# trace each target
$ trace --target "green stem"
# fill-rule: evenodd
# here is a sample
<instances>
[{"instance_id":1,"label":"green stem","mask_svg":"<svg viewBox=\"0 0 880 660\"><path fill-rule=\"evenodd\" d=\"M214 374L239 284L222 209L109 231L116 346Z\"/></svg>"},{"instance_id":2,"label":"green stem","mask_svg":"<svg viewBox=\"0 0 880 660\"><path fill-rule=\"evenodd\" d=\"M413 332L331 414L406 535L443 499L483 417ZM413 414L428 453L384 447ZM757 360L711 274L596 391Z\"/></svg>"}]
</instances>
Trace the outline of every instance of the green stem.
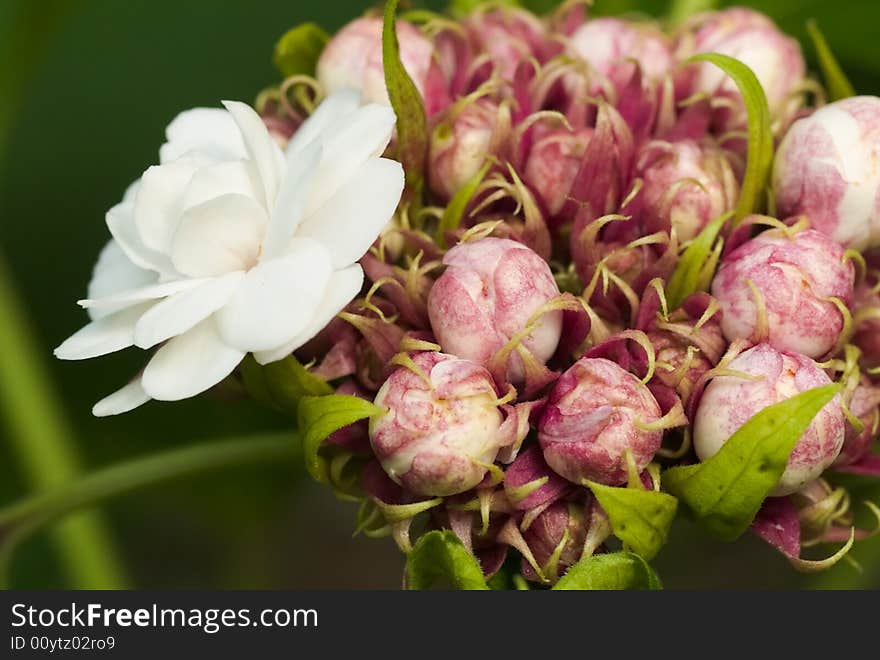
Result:
<instances>
[{"instance_id":1,"label":"green stem","mask_svg":"<svg viewBox=\"0 0 880 660\"><path fill-rule=\"evenodd\" d=\"M40 528L70 513L146 486L211 470L247 463L268 463L281 460L291 460L301 455L300 446L293 431L231 440L214 441L133 460L106 468L42 493L12 504L0 510L0 580L5 581L7 562L16 546Z\"/></svg>"},{"instance_id":2,"label":"green stem","mask_svg":"<svg viewBox=\"0 0 880 660\"><path fill-rule=\"evenodd\" d=\"M692 16L698 13L709 10L714 9L718 4L717 0L672 0L667 16L668 21L673 25L679 25Z\"/></svg>"}]
</instances>

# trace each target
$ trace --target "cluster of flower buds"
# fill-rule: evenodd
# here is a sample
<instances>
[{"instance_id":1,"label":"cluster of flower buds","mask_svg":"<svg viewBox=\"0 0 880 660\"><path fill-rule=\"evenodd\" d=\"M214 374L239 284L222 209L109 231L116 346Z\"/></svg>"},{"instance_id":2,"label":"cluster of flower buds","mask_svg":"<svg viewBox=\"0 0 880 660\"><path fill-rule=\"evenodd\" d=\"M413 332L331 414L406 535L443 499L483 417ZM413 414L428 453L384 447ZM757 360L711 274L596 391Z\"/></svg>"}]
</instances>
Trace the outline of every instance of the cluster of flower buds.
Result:
<instances>
[{"instance_id":1,"label":"cluster of flower buds","mask_svg":"<svg viewBox=\"0 0 880 660\"><path fill-rule=\"evenodd\" d=\"M824 538L831 522L816 511L840 496L823 481L835 470L870 473L878 462L871 452L880 414L880 286L869 248L880 247L880 98L854 97L813 110L805 106L805 66L799 45L764 15L742 8L700 14L671 32L658 22L588 17L584 2L567 2L546 18L502 3L489 2L454 19L418 12L419 24L397 21L400 58L423 102L427 121L422 169L406 177L424 184L409 192L382 234L359 262L366 276L356 299L294 355L339 392L371 400L379 410L369 421L331 435L334 455L352 455L370 507L362 528L392 533L403 550L410 550L409 519L428 510L428 528L451 529L492 576L515 550L525 579L551 585L580 559L607 549L612 517L599 503L598 489L661 490L661 468L710 461L747 421L769 406L838 380L847 386L819 412L795 446L766 510L813 516L808 538ZM737 87L719 67L690 57L713 51L747 63L765 90L778 149L773 179L776 218L737 209L745 178L745 105ZM320 94L351 86L373 103L390 104L383 67L381 19L360 17L331 38L318 62L313 90ZM295 128L289 99L263 113L267 125L294 127L275 139L308 142ZM392 156L407 133L398 129L389 148ZM703 263L691 262L704 247Z\"/></svg>"}]
</instances>

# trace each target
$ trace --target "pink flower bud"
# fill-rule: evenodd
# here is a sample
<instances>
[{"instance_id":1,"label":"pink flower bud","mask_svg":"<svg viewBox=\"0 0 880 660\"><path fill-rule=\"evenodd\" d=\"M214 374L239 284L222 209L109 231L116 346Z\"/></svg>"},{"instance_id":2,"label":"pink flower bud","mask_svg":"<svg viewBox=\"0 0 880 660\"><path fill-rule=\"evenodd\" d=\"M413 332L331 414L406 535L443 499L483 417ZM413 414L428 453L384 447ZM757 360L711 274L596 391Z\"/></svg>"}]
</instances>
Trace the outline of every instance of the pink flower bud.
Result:
<instances>
[{"instance_id":1,"label":"pink flower bud","mask_svg":"<svg viewBox=\"0 0 880 660\"><path fill-rule=\"evenodd\" d=\"M641 67L643 75L650 81L658 81L668 74L675 64L667 37L650 23L637 23L616 18L599 18L585 22L570 38L570 45L575 54L588 62L593 69L606 78L620 91L633 76L635 62Z\"/></svg>"},{"instance_id":2,"label":"pink flower bud","mask_svg":"<svg viewBox=\"0 0 880 660\"><path fill-rule=\"evenodd\" d=\"M851 342L861 350L860 362L865 368L872 369L880 367L880 295L875 284L862 282L856 287L854 308L855 332Z\"/></svg>"},{"instance_id":3,"label":"pink flower bud","mask_svg":"<svg viewBox=\"0 0 880 660\"><path fill-rule=\"evenodd\" d=\"M573 132L563 128L546 132L536 139L530 150L524 166L523 178L541 201L551 218L558 216L569 201L573 184L582 166L582 161L593 132L592 128L584 128Z\"/></svg>"},{"instance_id":4,"label":"pink flower bud","mask_svg":"<svg viewBox=\"0 0 880 660\"><path fill-rule=\"evenodd\" d=\"M371 103L390 104L385 84L382 50L382 19L364 17L355 20L343 27L329 42L322 53L317 65L317 78L328 95L343 88L350 87L362 91L364 102ZM434 59L434 47L418 28L404 21L397 21L397 30L401 59L405 68L424 99L427 115L431 116L449 104L448 84Z\"/></svg>"},{"instance_id":5,"label":"pink flower bud","mask_svg":"<svg viewBox=\"0 0 880 660\"><path fill-rule=\"evenodd\" d=\"M723 150L710 144L701 144L690 139L672 143L657 141L648 143L643 149L638 160L636 175L644 180L639 201L643 208L642 217L647 233L675 229L680 242L691 240L712 220L735 206L739 192L739 185L731 165Z\"/></svg>"},{"instance_id":6,"label":"pink flower bud","mask_svg":"<svg viewBox=\"0 0 880 660\"><path fill-rule=\"evenodd\" d=\"M553 470L578 485L585 479L609 485L619 485L627 481L628 471L626 453L631 452L637 471L641 472L650 462L662 443L662 431L650 427L662 416L660 407L648 388L637 378L611 361L603 358L582 358L564 373L556 383L538 425L538 438L547 462Z\"/></svg>"},{"instance_id":7,"label":"pink flower bud","mask_svg":"<svg viewBox=\"0 0 880 660\"><path fill-rule=\"evenodd\" d=\"M851 424L847 424L843 448L834 463L840 466L851 465L857 463L870 452L880 424L880 387L874 385L864 376L862 381L854 390L848 405L851 414L863 424L864 428L859 432Z\"/></svg>"},{"instance_id":8,"label":"pink flower bud","mask_svg":"<svg viewBox=\"0 0 880 660\"><path fill-rule=\"evenodd\" d=\"M699 460L704 461L715 455L724 443L746 422L763 409L810 389L831 384L831 380L809 357L793 352L781 352L767 344L759 344L743 353L730 362L728 369L761 378L757 380L729 375L714 378L706 388L700 401L694 423L694 446ZM844 441L845 428L840 399L838 395L820 411L795 446L780 481L770 496L782 496L796 492L810 481L818 477L838 456Z\"/></svg>"},{"instance_id":9,"label":"pink flower bud","mask_svg":"<svg viewBox=\"0 0 880 660\"><path fill-rule=\"evenodd\" d=\"M463 22L463 26L467 32L475 54L478 58L484 54L490 60L493 70L505 80L512 81L517 68L521 63L533 57L541 61L545 60L551 48L543 23L534 15L527 11L508 7L502 7L495 9L483 10L479 9L471 13Z\"/></svg>"},{"instance_id":10,"label":"pink flower bud","mask_svg":"<svg viewBox=\"0 0 880 660\"><path fill-rule=\"evenodd\" d=\"M772 115L776 118L787 118L795 112L799 104L795 97L798 86L804 81L806 67L798 42L780 31L769 17L752 10L738 7L703 15L694 19L694 33L686 33L684 50L694 53L716 52L738 59L752 69L766 94ZM698 64L694 82L694 92L703 92L715 97L727 99L733 106L724 128L728 130L742 126L746 118L741 96L735 84L722 70L710 63Z\"/></svg>"},{"instance_id":11,"label":"pink flower bud","mask_svg":"<svg viewBox=\"0 0 880 660\"><path fill-rule=\"evenodd\" d=\"M783 217L806 214L814 228L826 234L843 245L857 249L880 246L880 98L864 96L845 99L823 107L811 115L795 122L781 143L776 156L773 177L777 206Z\"/></svg>"},{"instance_id":12,"label":"pink flower bud","mask_svg":"<svg viewBox=\"0 0 880 660\"><path fill-rule=\"evenodd\" d=\"M498 150L498 143L510 121L508 109L489 99L479 99L460 108L455 104L432 131L430 142L428 176L432 191L445 201L451 199L459 189L474 177L489 157Z\"/></svg>"},{"instance_id":13,"label":"pink flower bud","mask_svg":"<svg viewBox=\"0 0 880 660\"><path fill-rule=\"evenodd\" d=\"M723 311L722 330L729 341L741 338L755 342L766 341L778 350L799 352L815 359L826 355L835 347L845 326L845 317L832 298L848 308L853 302L854 265L844 259L844 250L824 234L814 230L799 231L789 238L779 229L765 232L743 244L725 257L712 285L712 293L718 300Z\"/></svg>"},{"instance_id":14,"label":"pink flower bud","mask_svg":"<svg viewBox=\"0 0 880 660\"><path fill-rule=\"evenodd\" d=\"M447 496L463 492L474 487L481 482L503 443L503 434L499 431L503 421L493 381L488 371L473 362L442 353L424 352L412 357L415 369L399 368L392 372L376 395L375 404L388 412L371 421L369 430L372 447L384 470L393 480L414 493L429 496Z\"/></svg>"},{"instance_id":15,"label":"pink flower bud","mask_svg":"<svg viewBox=\"0 0 880 660\"><path fill-rule=\"evenodd\" d=\"M523 537L535 561L539 567L551 569L549 574L543 576L550 582L556 582L569 568L580 560L584 547L589 523L582 505L557 500L535 518L523 532ZM523 559L521 563L523 576L534 581L540 581L539 577L529 562ZM555 565L548 566L551 562L556 554Z\"/></svg>"},{"instance_id":16,"label":"pink flower bud","mask_svg":"<svg viewBox=\"0 0 880 660\"><path fill-rule=\"evenodd\" d=\"M530 248L509 239L485 238L480 240L458 244L447 253L442 262L448 267L431 289L428 299L428 312L434 334L444 351L486 365L518 333L526 328L533 316L544 304L561 295L548 264ZM561 335L562 311L555 310L539 316L535 330L523 339L522 346L544 365L554 354ZM507 364L506 380L516 383L524 378L524 370L520 356L515 349Z\"/></svg>"}]
</instances>

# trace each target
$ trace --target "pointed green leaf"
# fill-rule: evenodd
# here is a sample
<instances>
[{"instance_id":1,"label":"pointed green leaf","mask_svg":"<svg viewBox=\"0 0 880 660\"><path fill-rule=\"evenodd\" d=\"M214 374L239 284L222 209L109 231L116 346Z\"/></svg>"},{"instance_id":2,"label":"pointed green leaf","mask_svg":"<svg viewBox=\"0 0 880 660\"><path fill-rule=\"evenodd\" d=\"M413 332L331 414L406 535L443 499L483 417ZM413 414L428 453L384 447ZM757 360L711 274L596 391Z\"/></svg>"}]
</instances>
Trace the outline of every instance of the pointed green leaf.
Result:
<instances>
[{"instance_id":1,"label":"pointed green leaf","mask_svg":"<svg viewBox=\"0 0 880 660\"><path fill-rule=\"evenodd\" d=\"M492 165L487 162L478 172L457 191L444 211L437 229L437 242L442 248L446 247L445 234L458 228L467 207Z\"/></svg>"},{"instance_id":2,"label":"pointed green leaf","mask_svg":"<svg viewBox=\"0 0 880 660\"><path fill-rule=\"evenodd\" d=\"M322 396L334 393L333 389L327 382L311 373L294 356L266 365L260 365L249 355L242 364L241 371L246 389L257 400L264 404L268 403L294 417L298 414L298 407L301 399L306 396Z\"/></svg>"},{"instance_id":3,"label":"pointed green leaf","mask_svg":"<svg viewBox=\"0 0 880 660\"><path fill-rule=\"evenodd\" d=\"M748 115L748 160L734 217L734 223L738 224L744 217L756 211L767 188L773 157L773 138L771 126L771 118L766 95L754 72L745 64L729 56L717 53L702 53L688 58L690 62L708 62L722 69L736 84L742 96Z\"/></svg>"},{"instance_id":4,"label":"pointed green leaf","mask_svg":"<svg viewBox=\"0 0 880 660\"><path fill-rule=\"evenodd\" d=\"M367 419L384 411L369 401L353 396L332 394L327 396L306 396L299 401L298 427L303 439L303 450L306 467L314 479L326 483L328 479L328 463L319 453L320 448L325 439L337 430L361 420Z\"/></svg>"},{"instance_id":5,"label":"pointed green leaf","mask_svg":"<svg viewBox=\"0 0 880 660\"><path fill-rule=\"evenodd\" d=\"M739 537L750 525L765 499L778 483L785 469L792 450L815 416L843 388L838 383L804 391L784 401L768 407L756 414L734 433L713 457L703 463L670 469L663 474L662 481L664 488L684 502L697 519L709 532L725 541L731 541Z\"/></svg>"},{"instance_id":6,"label":"pointed green leaf","mask_svg":"<svg viewBox=\"0 0 880 660\"><path fill-rule=\"evenodd\" d=\"M832 52L824 36L815 20L808 20L807 25L807 30L816 51L818 61L823 74L830 99L835 101L855 96L856 92Z\"/></svg>"},{"instance_id":7,"label":"pointed green leaf","mask_svg":"<svg viewBox=\"0 0 880 660\"><path fill-rule=\"evenodd\" d=\"M660 579L647 562L639 555L628 552L618 552L590 556L581 560L569 569L553 588L555 590L661 590L662 586Z\"/></svg>"},{"instance_id":8,"label":"pointed green leaf","mask_svg":"<svg viewBox=\"0 0 880 660\"><path fill-rule=\"evenodd\" d=\"M607 486L585 480L585 485L589 487L607 516L613 532L629 549L646 559L652 559L666 542L670 526L675 517L677 506L676 498L665 493L634 488L621 488Z\"/></svg>"},{"instance_id":9,"label":"pointed green leaf","mask_svg":"<svg viewBox=\"0 0 880 660\"><path fill-rule=\"evenodd\" d=\"M329 35L320 27L313 23L305 23L293 28L283 35L276 44L274 52L274 63L284 77L299 75L314 75L317 63L329 39Z\"/></svg>"},{"instance_id":10,"label":"pointed green leaf","mask_svg":"<svg viewBox=\"0 0 880 660\"><path fill-rule=\"evenodd\" d=\"M475 558L452 531L430 531L421 537L407 558L406 571L406 588L412 590L426 590L444 577L453 588L463 590L489 590L479 564Z\"/></svg>"},{"instance_id":11,"label":"pointed green leaf","mask_svg":"<svg viewBox=\"0 0 880 660\"><path fill-rule=\"evenodd\" d=\"M385 7L383 37L383 62L386 85L389 97L397 118L397 138L398 158L404 166L408 196L417 206L421 201L424 183L423 175L428 146L427 122L423 100L419 92L402 63L396 31L396 20L398 0L388 0Z\"/></svg>"},{"instance_id":12,"label":"pointed green leaf","mask_svg":"<svg viewBox=\"0 0 880 660\"><path fill-rule=\"evenodd\" d=\"M683 252L667 285L666 292L667 301L670 311L678 308L687 297L700 289L703 269L713 251L713 247L723 226L731 217L732 213L726 213L708 224Z\"/></svg>"}]
</instances>

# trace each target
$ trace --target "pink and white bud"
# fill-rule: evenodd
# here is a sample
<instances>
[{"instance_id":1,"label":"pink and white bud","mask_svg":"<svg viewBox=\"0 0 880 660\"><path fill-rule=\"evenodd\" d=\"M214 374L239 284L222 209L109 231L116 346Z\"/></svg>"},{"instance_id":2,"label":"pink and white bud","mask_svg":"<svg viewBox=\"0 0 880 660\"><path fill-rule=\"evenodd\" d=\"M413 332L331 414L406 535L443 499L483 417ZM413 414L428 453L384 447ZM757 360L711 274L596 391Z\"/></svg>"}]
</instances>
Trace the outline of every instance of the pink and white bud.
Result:
<instances>
[{"instance_id":1,"label":"pink and white bud","mask_svg":"<svg viewBox=\"0 0 880 660\"><path fill-rule=\"evenodd\" d=\"M318 60L316 77L328 95L343 88L353 88L362 91L364 102L390 105L385 82L382 48L382 36L383 22L380 18L363 17L355 20L343 27L328 43ZM433 44L418 28L404 21L397 21L397 30L401 59L405 68L422 96L428 116L432 116L450 103L448 84L435 60Z\"/></svg>"},{"instance_id":2,"label":"pink and white bud","mask_svg":"<svg viewBox=\"0 0 880 660\"><path fill-rule=\"evenodd\" d=\"M505 440L500 430L503 420L492 378L486 369L470 361L442 353L424 352L413 356L414 368L401 367L393 371L376 395L375 404L388 412L372 419L369 428L371 445L384 470L394 481L410 491L424 496L448 496L469 490L481 482Z\"/></svg>"},{"instance_id":3,"label":"pink and white bud","mask_svg":"<svg viewBox=\"0 0 880 660\"><path fill-rule=\"evenodd\" d=\"M573 185L582 165L583 158L593 134L593 128L584 128L574 132L564 129L546 131L535 140L525 161L523 176L525 183L531 188L542 203L550 219L559 216L570 199Z\"/></svg>"},{"instance_id":4,"label":"pink and white bud","mask_svg":"<svg viewBox=\"0 0 880 660\"><path fill-rule=\"evenodd\" d=\"M522 345L542 366L552 357L560 340L563 315L561 310L549 311L536 319L532 319L542 306L561 295L548 264L530 248L509 239L485 238L477 241L461 243L450 250L443 259L446 269L431 289L428 298L428 312L434 334L444 351L483 365L489 365L498 352L534 320L536 328L522 340ZM520 355L515 349L507 362L506 380L515 384L524 378L525 372Z\"/></svg>"},{"instance_id":5,"label":"pink and white bud","mask_svg":"<svg viewBox=\"0 0 880 660\"><path fill-rule=\"evenodd\" d=\"M474 177L489 157L497 152L506 127L510 124L509 112L506 107L486 98L462 106L451 106L432 131L429 146L429 156L428 177L431 190L444 201L451 199L462 187Z\"/></svg>"},{"instance_id":6,"label":"pink and white bud","mask_svg":"<svg viewBox=\"0 0 880 660\"><path fill-rule=\"evenodd\" d=\"M777 228L762 233L725 256L712 284L712 292L723 310L722 329L727 340L746 339L756 343L766 341L777 350L798 352L813 358L825 356L834 349L848 321L838 304L849 308L853 303L854 266L844 258L844 249L824 234L812 229L797 232L789 236Z\"/></svg>"},{"instance_id":7,"label":"pink and white bud","mask_svg":"<svg viewBox=\"0 0 880 660\"><path fill-rule=\"evenodd\" d=\"M629 474L626 453L631 453L637 472L644 470L660 447L662 439L662 430L651 426L663 416L659 405L646 385L612 361L602 358L581 358L557 380L538 425L538 439L546 461L553 470L574 483L580 484L586 479L613 486L626 482Z\"/></svg>"},{"instance_id":8,"label":"pink and white bud","mask_svg":"<svg viewBox=\"0 0 880 660\"><path fill-rule=\"evenodd\" d=\"M760 344L741 354L728 364L728 369L761 378L755 379L727 375L714 378L702 394L694 422L694 448L700 460L705 461L714 456L733 434L754 415L769 406L781 402L807 390L831 384L830 378L807 356L794 352L779 351L767 344ZM845 433L845 426L840 397L836 397L820 410L795 446L779 483L770 495L774 497L788 495L799 490L806 484L819 476L837 457L843 445Z\"/></svg>"},{"instance_id":9,"label":"pink and white bud","mask_svg":"<svg viewBox=\"0 0 880 660\"><path fill-rule=\"evenodd\" d=\"M535 15L527 11L508 7L500 7L492 9L479 9L471 13L463 22L463 27L467 32L473 51L478 58L484 54L491 63L493 71L506 81L512 81L519 64L533 57L542 63L552 50L552 44L549 40L545 26Z\"/></svg>"},{"instance_id":10,"label":"pink and white bud","mask_svg":"<svg viewBox=\"0 0 880 660\"><path fill-rule=\"evenodd\" d=\"M850 413L864 426L860 431L849 422L846 427L846 433L843 447L834 464L840 466L845 466L857 463L870 452L880 425L880 387L873 384L864 376L862 382L854 390L848 404Z\"/></svg>"},{"instance_id":11,"label":"pink and white bud","mask_svg":"<svg viewBox=\"0 0 880 660\"><path fill-rule=\"evenodd\" d=\"M804 215L809 217L812 227L826 234L845 246L860 250L880 246L880 97L862 96L846 99L824 106L808 117L800 119L793 124L780 145L775 158L773 181L778 209L783 216Z\"/></svg>"},{"instance_id":12,"label":"pink and white bud","mask_svg":"<svg viewBox=\"0 0 880 660\"><path fill-rule=\"evenodd\" d=\"M860 363L864 368L873 369L880 367L880 291L876 283L863 281L856 288L855 294L854 313L855 331L851 342L861 350Z\"/></svg>"},{"instance_id":13,"label":"pink and white bud","mask_svg":"<svg viewBox=\"0 0 880 660\"><path fill-rule=\"evenodd\" d=\"M652 24L632 22L617 18L604 17L587 21L570 37L570 47L574 54L587 62L591 68L607 79L619 90L629 82L637 64L647 80L657 82L670 73L675 63L668 38Z\"/></svg>"},{"instance_id":14,"label":"pink and white bud","mask_svg":"<svg viewBox=\"0 0 880 660\"><path fill-rule=\"evenodd\" d=\"M643 186L639 194L642 211L641 216L647 233L675 230L680 241L688 241L696 237L709 222L735 206L739 192L739 185L730 161L723 150L709 143L702 144L693 140L684 140L676 142L653 141L644 146L637 162L637 176L643 180Z\"/></svg>"},{"instance_id":15,"label":"pink and white bud","mask_svg":"<svg viewBox=\"0 0 880 660\"><path fill-rule=\"evenodd\" d=\"M684 54L705 53L712 52L730 56L746 64L754 73L765 91L772 116L786 123L800 105L796 92L805 79L806 69L805 62L798 42L780 31L769 17L749 9L736 7L696 17L693 23L693 31L685 33L683 46ZM741 95L735 84L721 69L710 63L697 64L693 84L693 93L702 92L714 97L728 100L733 105L722 128L727 131L745 125L746 115Z\"/></svg>"}]
</instances>

